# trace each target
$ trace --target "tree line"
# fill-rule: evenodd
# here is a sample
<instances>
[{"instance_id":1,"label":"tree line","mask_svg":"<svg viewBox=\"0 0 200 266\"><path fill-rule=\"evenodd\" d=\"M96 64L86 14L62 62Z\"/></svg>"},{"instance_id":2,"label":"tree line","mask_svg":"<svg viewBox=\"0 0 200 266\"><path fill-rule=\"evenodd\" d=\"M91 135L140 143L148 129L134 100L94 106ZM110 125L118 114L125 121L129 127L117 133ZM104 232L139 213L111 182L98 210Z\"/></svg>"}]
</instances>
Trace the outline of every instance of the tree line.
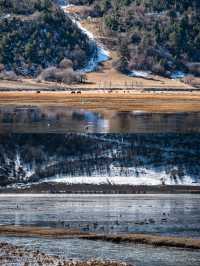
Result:
<instances>
[{"instance_id":1,"label":"tree line","mask_svg":"<svg viewBox=\"0 0 200 266\"><path fill-rule=\"evenodd\" d=\"M82 4L86 4L92 6L91 16L102 17L102 24L104 32L107 36L111 36L117 40L115 47L120 55L120 59L116 63L116 67L123 72L128 72L132 70L150 70L155 73L165 75L170 75L173 71L180 70L187 72L191 72L196 75L200 75L200 1L196 0L70 0L71 3Z\"/></svg>"}]
</instances>

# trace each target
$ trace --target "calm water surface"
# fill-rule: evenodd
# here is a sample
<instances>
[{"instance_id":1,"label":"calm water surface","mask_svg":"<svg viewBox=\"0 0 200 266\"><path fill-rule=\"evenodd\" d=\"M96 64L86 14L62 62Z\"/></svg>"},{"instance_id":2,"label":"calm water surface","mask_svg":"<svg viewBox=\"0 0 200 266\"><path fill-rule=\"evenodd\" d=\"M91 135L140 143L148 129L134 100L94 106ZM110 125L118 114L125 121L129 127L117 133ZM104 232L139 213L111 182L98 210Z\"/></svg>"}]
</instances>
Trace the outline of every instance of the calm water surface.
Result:
<instances>
[{"instance_id":1,"label":"calm water surface","mask_svg":"<svg viewBox=\"0 0 200 266\"><path fill-rule=\"evenodd\" d=\"M200 112L188 113L173 113L169 114L155 113L148 113L135 111L131 112L117 112L106 109L100 112L94 112L78 109L70 109L63 107L46 107L24 106L20 106L16 107L12 106L4 106L0 108L0 133L6 132L33 133L56 133L76 132L101 133L137 133L142 132L146 133L151 132L200 132Z\"/></svg>"},{"instance_id":2,"label":"calm water surface","mask_svg":"<svg viewBox=\"0 0 200 266\"><path fill-rule=\"evenodd\" d=\"M132 232L153 233L157 233L165 235L173 235L195 237L200 238L200 195L51 195L41 196L37 195L33 196L13 195L12 196L0 195L0 224L31 225L72 228L79 229L83 231L91 231L103 233L114 233L118 232L123 233Z\"/></svg>"}]
</instances>

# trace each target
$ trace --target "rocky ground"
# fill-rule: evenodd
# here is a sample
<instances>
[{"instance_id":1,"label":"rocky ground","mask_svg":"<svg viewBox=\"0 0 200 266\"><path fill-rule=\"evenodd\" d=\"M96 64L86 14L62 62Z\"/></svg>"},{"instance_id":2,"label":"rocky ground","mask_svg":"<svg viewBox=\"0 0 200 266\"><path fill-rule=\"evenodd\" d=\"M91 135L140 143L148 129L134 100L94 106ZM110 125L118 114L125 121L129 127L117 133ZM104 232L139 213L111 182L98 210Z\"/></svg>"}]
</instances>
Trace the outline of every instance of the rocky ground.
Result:
<instances>
[{"instance_id":1,"label":"rocky ground","mask_svg":"<svg viewBox=\"0 0 200 266\"><path fill-rule=\"evenodd\" d=\"M92 266L124 266L128 265L126 263L122 263L107 261L101 261L93 260L84 262L78 261L67 261L57 256L51 256L44 253L39 252L38 250L34 251L31 251L22 247L16 246L6 243L0 243L0 265L25 266L32 266L30 265L39 266L86 266L84 265Z\"/></svg>"}]
</instances>

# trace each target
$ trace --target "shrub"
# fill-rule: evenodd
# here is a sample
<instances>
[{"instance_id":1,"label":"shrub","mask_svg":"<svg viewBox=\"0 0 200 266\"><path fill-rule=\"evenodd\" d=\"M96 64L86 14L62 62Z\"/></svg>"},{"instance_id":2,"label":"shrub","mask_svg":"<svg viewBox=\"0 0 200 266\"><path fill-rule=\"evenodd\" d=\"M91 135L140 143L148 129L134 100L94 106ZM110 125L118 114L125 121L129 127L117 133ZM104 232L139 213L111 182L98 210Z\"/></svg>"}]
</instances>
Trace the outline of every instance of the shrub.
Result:
<instances>
[{"instance_id":1,"label":"shrub","mask_svg":"<svg viewBox=\"0 0 200 266\"><path fill-rule=\"evenodd\" d=\"M189 72L197 76L200 76L200 63L189 63L185 66L187 66Z\"/></svg>"},{"instance_id":2,"label":"shrub","mask_svg":"<svg viewBox=\"0 0 200 266\"><path fill-rule=\"evenodd\" d=\"M71 60L69 59L65 59L67 58L64 59L60 62L59 67L62 69L73 68L73 64Z\"/></svg>"},{"instance_id":3,"label":"shrub","mask_svg":"<svg viewBox=\"0 0 200 266\"><path fill-rule=\"evenodd\" d=\"M5 68L3 64L0 64L0 72L2 72Z\"/></svg>"},{"instance_id":4,"label":"shrub","mask_svg":"<svg viewBox=\"0 0 200 266\"><path fill-rule=\"evenodd\" d=\"M13 81L17 81L19 79L17 75L16 76L15 72L11 71L4 71L0 72L0 79Z\"/></svg>"},{"instance_id":5,"label":"shrub","mask_svg":"<svg viewBox=\"0 0 200 266\"><path fill-rule=\"evenodd\" d=\"M39 76L38 79L41 80L64 83L67 84L77 83L81 83L85 81L86 78L85 78L84 74L81 73L73 70L72 68L68 68L64 69L62 68L50 67L51 68L44 69Z\"/></svg>"}]
</instances>

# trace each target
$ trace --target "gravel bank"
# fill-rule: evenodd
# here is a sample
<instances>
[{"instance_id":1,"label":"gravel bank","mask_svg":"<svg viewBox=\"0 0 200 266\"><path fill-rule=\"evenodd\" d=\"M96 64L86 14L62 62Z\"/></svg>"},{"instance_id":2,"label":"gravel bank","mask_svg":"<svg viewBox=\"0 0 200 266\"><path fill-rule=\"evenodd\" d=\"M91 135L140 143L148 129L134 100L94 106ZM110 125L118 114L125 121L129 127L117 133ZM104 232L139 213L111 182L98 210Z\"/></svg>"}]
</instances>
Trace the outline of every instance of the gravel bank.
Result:
<instances>
[{"instance_id":1,"label":"gravel bank","mask_svg":"<svg viewBox=\"0 0 200 266\"><path fill-rule=\"evenodd\" d=\"M125 263L121 263L109 261L100 261L94 260L83 262L70 260L72 261L67 261L57 256L51 256L44 253L37 251L39 250L33 251L31 251L23 247L17 246L12 245L7 243L0 243L0 265L25 266L32 266L30 265L39 266L92 266L127 266L127 264Z\"/></svg>"}]
</instances>

